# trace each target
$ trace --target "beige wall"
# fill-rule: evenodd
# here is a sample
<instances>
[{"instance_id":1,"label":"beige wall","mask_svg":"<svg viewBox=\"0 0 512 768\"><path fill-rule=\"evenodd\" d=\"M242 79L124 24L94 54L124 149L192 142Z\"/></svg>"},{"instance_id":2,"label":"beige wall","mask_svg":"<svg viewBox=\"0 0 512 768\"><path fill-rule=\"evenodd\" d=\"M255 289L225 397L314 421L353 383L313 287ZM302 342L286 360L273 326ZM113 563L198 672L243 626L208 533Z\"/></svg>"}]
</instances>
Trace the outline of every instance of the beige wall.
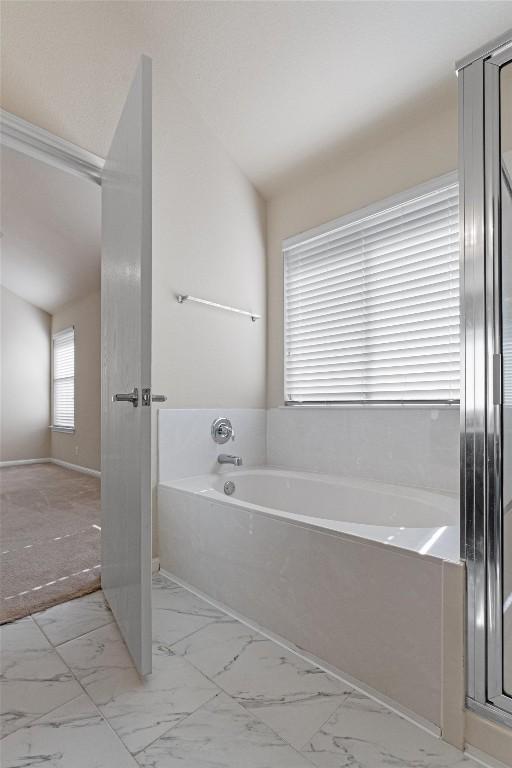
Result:
<instances>
[{"instance_id":1,"label":"beige wall","mask_svg":"<svg viewBox=\"0 0 512 768\"><path fill-rule=\"evenodd\" d=\"M175 292L188 292L265 314L265 208L262 200L221 143L189 103L186 94L175 84L181 73L166 34L165 3L51 3L27 2L22 5L8 4L3 15L2 46L4 85L2 107L102 156L108 148L141 54L151 56L153 63L153 381L154 389L168 394L170 406L260 406L265 400L265 320L252 324L249 319L194 305L179 306L174 299Z\"/></svg>"},{"instance_id":2,"label":"beige wall","mask_svg":"<svg viewBox=\"0 0 512 768\"><path fill-rule=\"evenodd\" d=\"M268 205L268 316L267 401L270 408L283 404L283 295L281 241L285 238L365 206L447 172L455 170L457 166L457 114L456 91L451 102L444 105L443 111L431 110L431 114L421 115L421 119L387 134L380 141L373 138L364 145L360 145L357 152L346 154L321 174L311 176L284 193L271 200Z\"/></svg>"},{"instance_id":3,"label":"beige wall","mask_svg":"<svg viewBox=\"0 0 512 768\"><path fill-rule=\"evenodd\" d=\"M51 457L57 459L96 470L100 470L100 447L101 417L100 413L101 391L100 379L101 311L100 291L68 304L58 310L52 317L52 334L71 326L75 326L75 424L76 428L74 433L51 432Z\"/></svg>"},{"instance_id":4,"label":"beige wall","mask_svg":"<svg viewBox=\"0 0 512 768\"><path fill-rule=\"evenodd\" d=\"M153 199L153 390L168 395L167 407L259 407L265 404L265 316L266 312L265 257L265 206L256 191L191 107L178 87L174 86L154 61ZM224 304L251 310L262 315L263 319L254 323L248 318L197 304L177 304L175 293L190 294Z\"/></svg>"},{"instance_id":5,"label":"beige wall","mask_svg":"<svg viewBox=\"0 0 512 768\"><path fill-rule=\"evenodd\" d=\"M213 408L260 407L265 405L266 375L266 294L265 205L256 191L194 111L178 87L171 82L155 60L153 67L153 226L152 381L153 392L168 395L167 408ZM254 324L249 318L192 303L178 305L175 293L186 293L236 307L246 308L263 316ZM155 490L157 470L157 409L153 407L153 486ZM157 527L153 525L153 550L158 552Z\"/></svg>"},{"instance_id":6,"label":"beige wall","mask_svg":"<svg viewBox=\"0 0 512 768\"><path fill-rule=\"evenodd\" d=\"M179 76L165 30L147 9L158 4L123 3L96 3L78 3L25 3L23 8L10 7L7 45L2 48L13 83L14 61L23 63L16 77L20 86L2 95L2 107L96 153L105 154L141 53L153 58L153 391L167 394L169 407L261 406L265 402L266 370L265 330L266 276L264 203L221 144L197 114L171 76ZM179 306L174 299L175 292L187 292L264 314L256 324L245 318L192 304ZM153 447L156 480L156 418Z\"/></svg>"},{"instance_id":7,"label":"beige wall","mask_svg":"<svg viewBox=\"0 0 512 768\"><path fill-rule=\"evenodd\" d=\"M27 302L0 285L1 307L1 424L0 461L25 460L50 457L50 402L49 395L50 373L50 334L51 318L47 313Z\"/></svg>"}]
</instances>

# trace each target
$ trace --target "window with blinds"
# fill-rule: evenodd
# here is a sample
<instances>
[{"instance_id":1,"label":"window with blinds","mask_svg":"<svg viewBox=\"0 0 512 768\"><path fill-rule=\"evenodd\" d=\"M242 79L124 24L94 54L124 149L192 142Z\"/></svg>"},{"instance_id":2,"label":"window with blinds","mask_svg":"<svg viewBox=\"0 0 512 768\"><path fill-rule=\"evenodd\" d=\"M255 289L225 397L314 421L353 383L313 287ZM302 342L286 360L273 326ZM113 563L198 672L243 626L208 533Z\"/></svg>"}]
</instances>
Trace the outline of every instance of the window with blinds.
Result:
<instances>
[{"instance_id":1,"label":"window with blinds","mask_svg":"<svg viewBox=\"0 0 512 768\"><path fill-rule=\"evenodd\" d=\"M52 336L53 357L52 364L52 380L53 428L72 431L75 426L75 388L74 384L75 364L75 337L74 328L68 328Z\"/></svg>"},{"instance_id":2,"label":"window with blinds","mask_svg":"<svg viewBox=\"0 0 512 768\"><path fill-rule=\"evenodd\" d=\"M458 183L454 173L381 204L343 218L321 228L290 239L284 243L285 337L285 399L287 403L454 402L459 399L459 215Z\"/></svg>"}]
</instances>

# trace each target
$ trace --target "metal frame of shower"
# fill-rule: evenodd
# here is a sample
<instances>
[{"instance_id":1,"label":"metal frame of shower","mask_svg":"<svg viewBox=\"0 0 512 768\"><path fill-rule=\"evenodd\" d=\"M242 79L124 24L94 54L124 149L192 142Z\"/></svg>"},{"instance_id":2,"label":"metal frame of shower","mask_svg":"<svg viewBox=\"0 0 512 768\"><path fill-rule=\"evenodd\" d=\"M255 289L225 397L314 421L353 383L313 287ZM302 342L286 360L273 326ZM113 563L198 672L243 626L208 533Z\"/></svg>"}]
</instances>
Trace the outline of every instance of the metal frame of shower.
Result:
<instances>
[{"instance_id":1,"label":"metal frame of shower","mask_svg":"<svg viewBox=\"0 0 512 768\"><path fill-rule=\"evenodd\" d=\"M512 698L504 693L503 677L502 504L502 365L500 263L501 160L500 155L500 69L512 60L512 29L504 35L456 64L459 80L459 171L461 210L461 286L462 290L461 315L462 340L461 359L461 555L467 566L467 706L497 721L512 726Z\"/></svg>"}]
</instances>

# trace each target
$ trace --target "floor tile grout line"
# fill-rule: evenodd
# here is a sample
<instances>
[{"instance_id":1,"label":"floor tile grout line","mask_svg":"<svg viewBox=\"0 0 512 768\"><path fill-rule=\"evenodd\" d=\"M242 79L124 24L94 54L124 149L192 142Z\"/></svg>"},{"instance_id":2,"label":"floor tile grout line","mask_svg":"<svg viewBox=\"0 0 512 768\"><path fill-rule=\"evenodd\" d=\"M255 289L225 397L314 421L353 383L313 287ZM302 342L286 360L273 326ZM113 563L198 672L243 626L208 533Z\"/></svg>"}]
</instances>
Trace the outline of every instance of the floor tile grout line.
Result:
<instances>
[{"instance_id":1,"label":"floor tile grout line","mask_svg":"<svg viewBox=\"0 0 512 768\"><path fill-rule=\"evenodd\" d=\"M315 765L304 750L308 744L322 729L327 722L346 705L349 698L355 694L359 694L364 696L370 700L375 700L380 705L393 714L419 728L435 740L439 740L439 737L423 728L416 723L396 712L392 708L388 707L382 702L375 699L364 692L359 690L342 679L337 677L327 670L316 664L282 643L278 642L247 622L240 621L239 618L234 616L213 604L222 613L228 616L234 621L246 626L264 639L274 644L283 648L307 663L312 667L320 669L329 676L339 680L350 689L343 694L340 702L308 739L298 748L287 740L286 737L276 731L267 723L259 718L254 712L252 708L246 706L243 701L239 700L222 687L220 683L194 664L192 660L188 659L186 655L180 657L186 661L199 672L203 675L213 684L219 688L221 692L232 702L242 708L248 716L268 729L281 741L290 748L307 763L314 766ZM176 645L204 630L216 622L213 621L195 630L169 646L170 650ZM217 693L209 702L205 702L196 709L195 712L173 725L161 738L183 723L185 720L219 695ZM185 587L182 588L199 599L205 599ZM147 747L137 753L138 754L143 753ZM462 759L464 756L464 752L460 752ZM203 600L207 603L210 601Z\"/></svg>"},{"instance_id":2,"label":"floor tile grout line","mask_svg":"<svg viewBox=\"0 0 512 768\"><path fill-rule=\"evenodd\" d=\"M226 623L226 624L237 621L233 619L229 622L220 622L213 620L205 625L194 630L181 638L180 638L167 646L174 656L178 656L182 658L186 658L186 655L177 654L172 651L173 647L191 638L198 633L209 627L213 624L218 623ZM192 662L186 659L195 669L198 669ZM262 634L262 638L267 639L263 636Z\"/></svg>"},{"instance_id":3,"label":"floor tile grout line","mask_svg":"<svg viewBox=\"0 0 512 768\"><path fill-rule=\"evenodd\" d=\"M392 703L366 690L363 686L349 680L340 673L328 668L318 659L308 656L307 651L303 651L291 643L287 643L284 638L273 637L271 633L250 620L227 608L221 608L219 602L202 593L161 568L159 572L165 578L183 588L196 597L211 605L242 624L257 632L269 640L293 654L309 664L344 684L351 689L350 693L357 692L380 705L438 740L443 740L441 733L433 729L437 727L433 724L424 723L414 717L412 713L408 714Z\"/></svg>"},{"instance_id":4,"label":"floor tile grout line","mask_svg":"<svg viewBox=\"0 0 512 768\"><path fill-rule=\"evenodd\" d=\"M242 707L246 713L252 717L253 719L269 728L273 733L302 757L305 757L303 750L312 739L320 732L323 727L346 703L349 698L355 693L359 693L358 690L349 686L352 689L341 694L341 700L329 715L325 719L306 742L299 748L289 742L286 737L276 731L267 723L259 718L252 708L247 706L245 702L235 697L230 693L215 679L211 677L189 659L185 656L180 656L185 660L199 672L205 676L208 680L218 687L223 694L230 698L230 700ZM259 632L256 632L265 640L280 646L279 643ZM198 633L210 625L205 626L172 645L176 645L189 637ZM305 659L312 667L316 667L309 660ZM293 654L302 660L304 659L298 654ZM433 734L429 734L433 738L437 737ZM286 650L290 650L284 646Z\"/></svg>"},{"instance_id":5,"label":"floor tile grout line","mask_svg":"<svg viewBox=\"0 0 512 768\"><path fill-rule=\"evenodd\" d=\"M95 708L101 717L107 724L109 728L116 737L118 741L122 742L124 748L134 761L136 755L140 754L151 745L168 732L166 731L141 749L134 753L131 752L112 726L108 717L94 701L84 685L76 676L70 666L59 652L58 648L67 643L63 643L58 646L52 648L69 671L72 677L80 687L85 695ZM215 686L216 690L211 697L197 706L192 712L188 713L170 728L169 730L175 727L186 719L207 703L215 698L219 695L224 692L222 688L212 681L206 675L202 675L207 679ZM81 635L79 637L84 637L115 622L115 621L97 628ZM182 659L187 665L200 672L187 660ZM174 654L172 654L174 658L182 658ZM71 640L66 642L72 642Z\"/></svg>"},{"instance_id":6,"label":"floor tile grout line","mask_svg":"<svg viewBox=\"0 0 512 768\"><path fill-rule=\"evenodd\" d=\"M15 733L24 729L25 728L30 728L36 725L39 721L55 712L62 707L66 706L76 701L83 696L83 691L82 691L67 701L61 703L52 708L47 712L37 715L32 719L16 728L12 731L0 737L0 743L7 738Z\"/></svg>"},{"instance_id":7,"label":"floor tile grout line","mask_svg":"<svg viewBox=\"0 0 512 768\"><path fill-rule=\"evenodd\" d=\"M240 701L222 687L216 680L199 668L189 659L184 655L175 654L171 649L176 645L190 638L216 623L220 621L213 619L203 626L198 628L172 643L168 647L174 657L179 658L203 676L218 689L217 693L209 699L198 706L195 710L173 725L163 734L150 744L156 743L159 739L164 737L174 729L182 724L190 717L196 713L203 707L222 694L226 696L234 704L242 708L249 717L269 730L285 745L292 749L297 754L312 765L311 761L300 753L300 751L255 714ZM218 608L219 614L229 617L230 621L224 623L242 623L221 608ZM251 627L247 627L256 635L259 635L262 640L269 641L273 643L274 641ZM190 595L197 597L192 591L178 585ZM148 745L135 754L141 754L151 745ZM352 690L343 697L343 702L352 692ZM173 581L164 576L169 581ZM334 711L337 711L337 706ZM331 715L324 722L328 720Z\"/></svg>"},{"instance_id":8,"label":"floor tile grout line","mask_svg":"<svg viewBox=\"0 0 512 768\"><path fill-rule=\"evenodd\" d=\"M334 709L332 713L323 721L319 727L305 743L298 750L300 754L303 754L303 751L306 747L322 729L330 719L336 715L344 706L347 702L349 698L356 692L352 690L342 697L342 699L338 706Z\"/></svg>"},{"instance_id":9,"label":"floor tile grout line","mask_svg":"<svg viewBox=\"0 0 512 768\"><path fill-rule=\"evenodd\" d=\"M218 687L220 692L226 696L234 703L241 707L252 719L263 725L267 728L285 744L294 750L298 754L303 756L301 750L303 747L297 748L286 739L286 737L276 731L267 723L256 715L252 708L247 706L243 701L235 697L224 688L215 680L199 668L194 665L193 662L185 657L180 657L185 660L197 671L203 675L213 684ZM305 743L304 746L318 733L325 724L343 705L346 701L354 692L353 690L341 695L342 699L332 712L329 714L319 727ZM197 709L201 709L202 705ZM269 638L264 639L269 640Z\"/></svg>"},{"instance_id":10,"label":"floor tile grout line","mask_svg":"<svg viewBox=\"0 0 512 768\"><path fill-rule=\"evenodd\" d=\"M98 705L94 701L82 683L74 673L72 669L55 647L54 649L60 659L82 691L80 696L85 695L90 703L91 703L103 722L107 725L109 729L115 737L121 744L123 748L130 756L134 762L137 762L122 740L113 728L109 721L101 711ZM80 637L82 637L91 633L86 633ZM74 700L79 697L75 697Z\"/></svg>"},{"instance_id":11,"label":"floor tile grout line","mask_svg":"<svg viewBox=\"0 0 512 768\"><path fill-rule=\"evenodd\" d=\"M39 720L55 711L61 707L65 706L83 695L84 690L83 687L67 664L53 646L44 632L34 619L31 614L20 620L28 619L30 618L35 626L40 631L44 638L48 643L50 647L44 650L44 652L52 651L66 668L71 676L70 682L75 681L83 692L71 698L71 699L56 706L51 708L48 712L35 716L35 717L14 730L11 733L18 731L25 727L30 727ZM2 740L12 734L7 734L1 737L0 741Z\"/></svg>"},{"instance_id":12,"label":"floor tile grout line","mask_svg":"<svg viewBox=\"0 0 512 768\"><path fill-rule=\"evenodd\" d=\"M111 724L109 719L106 714L102 712L100 707L93 700L87 690L78 678L74 674L71 668L63 659L65 664L88 698L94 705L104 720L108 723L109 727L116 736L121 742L133 759L138 755L142 753L172 729L182 723L189 717L194 714L203 706L212 701L221 694L225 693L221 687L215 683L206 675L202 673L188 661L179 656L172 654L173 658L180 659L186 662L186 665L201 673L205 678L215 686L215 691L210 698L200 704L192 711L183 716L178 722L173 725L166 731L148 744L136 752L132 753L116 732ZM95 631L97 631L92 629L90 633L85 633L82 637ZM62 657L59 653L61 659Z\"/></svg>"},{"instance_id":13,"label":"floor tile grout line","mask_svg":"<svg viewBox=\"0 0 512 768\"><path fill-rule=\"evenodd\" d=\"M82 683L75 674L67 662L58 651L58 647L54 646L44 631L35 620L31 614L30 617L41 633L51 646L50 650L54 651L73 679L80 688L82 692L69 701L54 708L44 715L41 715L40 719L48 714L50 714L60 707L70 703L85 695L103 720L107 723L109 728L115 736L117 740L122 742L124 748L127 749L125 744L121 740L101 711L96 703L89 694ZM87 632L79 637L84 637L91 632ZM30 726L34 721L30 722ZM130 755L132 754L127 750ZM93 633L95 630L91 630Z\"/></svg>"},{"instance_id":14,"label":"floor tile grout line","mask_svg":"<svg viewBox=\"0 0 512 768\"><path fill-rule=\"evenodd\" d=\"M211 683L215 685L227 696L234 702L243 708L253 719L269 728L274 734L301 756L303 747L297 748L292 744L282 735L278 733L256 715L251 708L246 706L243 702L235 698L227 691L222 686L219 682L211 677L198 667L189 659L184 655L180 657L185 660L195 669L205 676ZM344 685L348 686L351 690L339 695L343 698L330 714L326 718L308 740L304 743L304 747L318 733L325 724L343 705L347 700L356 690L351 686L342 681ZM312 664L310 660L304 658L299 654L295 653L285 646L278 643L250 625L246 624L248 628L263 639L283 648L315 668L317 666ZM211 623L199 628L193 632L169 646L172 652L173 646L178 644L202 631L215 622L213 620ZM233 621L243 625L245 624L221 609L219 611L230 617ZM188 590L187 591L197 597L192 591ZM323 670L322 671L330 677L331 675Z\"/></svg>"},{"instance_id":15,"label":"floor tile grout line","mask_svg":"<svg viewBox=\"0 0 512 768\"><path fill-rule=\"evenodd\" d=\"M86 690L84 688L84 693L95 709L101 719L106 725L115 738L122 746L124 750L132 759L135 764L138 762L130 751L126 745L112 726L110 722L106 717L101 711L99 707L93 700Z\"/></svg>"},{"instance_id":16,"label":"floor tile grout line","mask_svg":"<svg viewBox=\"0 0 512 768\"><path fill-rule=\"evenodd\" d=\"M180 658L185 661L198 672L201 674L220 690L223 693L244 708L244 710L249 711L242 703L233 697L233 695L223 688L221 684L214 679L198 667L185 655L173 654L175 657ZM203 630L199 629L178 641L172 645L176 645ZM210 624L204 626L202 629L206 629Z\"/></svg>"},{"instance_id":17,"label":"floor tile grout line","mask_svg":"<svg viewBox=\"0 0 512 768\"><path fill-rule=\"evenodd\" d=\"M74 602L74 600L57 604L39 612L28 614L25 618L31 618L54 650L56 650L59 646L76 639L83 637L91 632L101 628L115 621L113 615L111 620L93 629L62 642L58 644L54 643L45 631L44 627L40 625L38 621L35 617L39 614L44 613L67 603ZM76 600L80 600L85 597L89 597L92 593L76 598ZM95 590L99 592L103 590Z\"/></svg>"},{"instance_id":18,"label":"floor tile grout line","mask_svg":"<svg viewBox=\"0 0 512 768\"><path fill-rule=\"evenodd\" d=\"M221 686L217 681L194 665L192 661L185 656L181 656L172 652L172 648L179 643L185 641L216 623L222 623L222 618L213 619L203 626L186 635L167 646L175 658L179 658L206 678L216 689L212 696L198 706L191 712L172 725L169 729L136 752L131 752L113 728L108 718L104 715L99 706L95 703L82 683L76 676L72 669L59 652L58 648L69 642L82 638L110 625L115 622L110 621L56 646L52 642L44 630L35 619L33 613L25 618L30 618L41 633L50 646L48 650L55 652L64 665L68 669L72 679L76 682L83 693L76 696L52 709L48 712L40 715L16 729L13 733L25 727L30 727L56 710L73 702L81 695L85 695L103 722L105 722L118 741L123 744L124 751L129 754L134 762L138 762L135 756L142 754L156 742L181 724L198 711L216 698L222 693L234 704L240 706L250 718L259 723L272 732L282 743L287 745L308 764L313 764L306 754L302 751L308 743L309 738L302 747L298 748L293 745L289 741L256 715L251 708L247 707ZM274 645L283 647L287 651L306 662L312 667L322 669L310 660L295 652L290 648L263 633L258 629L242 621L221 608L215 605L219 613L230 618L233 622L237 622L248 627L254 632ZM351 689L343 696L340 702L314 733L311 738L321 731L326 722L340 710L354 693L359 693L358 689L341 680L346 685ZM184 587L182 588L189 594L209 604L208 601ZM327 670L322 670L330 677L337 678ZM370 699L373 699L362 690L361 694ZM400 716L387 706L385 708ZM435 734L429 733L431 737L436 738Z\"/></svg>"},{"instance_id":19,"label":"floor tile grout line","mask_svg":"<svg viewBox=\"0 0 512 768\"><path fill-rule=\"evenodd\" d=\"M292 749L302 758L312 765L314 765L310 759L300 751L304 748L297 748L292 744L281 734L280 734L264 721L263 721L250 709L248 709L242 704L230 696L230 698L240 705L252 718L258 722L263 724L288 746ZM333 715L333 712L322 724L318 730L313 734L311 738L318 733L318 732ZM345 700L350 694L344 697ZM339 708L339 707L334 710L336 712Z\"/></svg>"},{"instance_id":20,"label":"floor tile grout line","mask_svg":"<svg viewBox=\"0 0 512 768\"><path fill-rule=\"evenodd\" d=\"M154 739L148 744L136 752L131 754L135 757L142 754L174 729L181 725L189 718L195 714L203 707L212 702L216 698L224 692L219 688L210 698L203 702L191 712L186 714L178 721L172 725L163 733Z\"/></svg>"},{"instance_id":21,"label":"floor tile grout line","mask_svg":"<svg viewBox=\"0 0 512 768\"><path fill-rule=\"evenodd\" d=\"M34 623L45 639L49 644L50 645L50 649L56 651L55 647L48 637L43 629L35 619L33 614L28 614L28 616L23 618L30 618Z\"/></svg>"},{"instance_id":22,"label":"floor tile grout line","mask_svg":"<svg viewBox=\"0 0 512 768\"><path fill-rule=\"evenodd\" d=\"M211 698L201 704L191 712L186 715L180 720L174 724L166 731L146 746L134 754L139 755L147 750L153 745L172 731L182 725L188 719L197 713L198 711L212 702L221 695L226 696L235 706L239 706L253 720L262 725L273 733L275 737L282 741L283 746L287 746L313 766L312 762L306 757L302 755L300 751L286 740L282 735L278 733L264 721L259 718L241 702L235 698L204 672L196 667L192 662L182 657L176 656L176 658L181 658L195 670L199 672L214 685L218 689ZM347 694L346 698L351 694Z\"/></svg>"},{"instance_id":23,"label":"floor tile grout line","mask_svg":"<svg viewBox=\"0 0 512 768\"><path fill-rule=\"evenodd\" d=\"M340 703L313 734L311 739L318 734L323 727L346 703L353 694L359 694L375 702L394 715L408 722L434 739L445 743L441 735L433 732L421 723L417 722L411 717L394 708L386 702L347 681L342 675L337 675L283 642L276 639L255 624L238 616L233 612L221 608L217 601L212 600L161 571L162 577L178 585L197 598L214 607L229 617L259 634L266 639L283 648L312 666L321 670L329 676L338 680L351 689L343 698ZM212 679L187 659L192 666L207 677L211 682L220 687L224 694L237 703L249 714L260 723L262 722L280 738L301 756L311 762L302 751L309 741L308 739L299 750L291 744L282 736L261 720L247 707L222 688L219 683ZM205 628L204 627L194 631L184 638L172 644L175 645ZM467 755L465 751L458 750L462 759Z\"/></svg>"},{"instance_id":24,"label":"floor tile grout line","mask_svg":"<svg viewBox=\"0 0 512 768\"><path fill-rule=\"evenodd\" d=\"M282 746L286 746L292 749L295 753L312 766L315 766L308 757L304 755L295 747L286 740L282 735L278 733L268 724L261 720L230 694L218 686L219 690L211 698L201 704L192 712L184 716L181 720L174 724L164 733L151 742L151 743L133 755L141 755L161 739L166 737L172 731L185 723L191 717L204 707L212 702L221 695L226 696L234 705L242 708L249 717L273 733L275 737L282 741ZM213 682L208 676L202 673L208 679Z\"/></svg>"},{"instance_id":25,"label":"floor tile grout line","mask_svg":"<svg viewBox=\"0 0 512 768\"><path fill-rule=\"evenodd\" d=\"M82 633L76 636L63 641L55 645L53 642L41 626L34 617L34 615L30 613L31 619L32 617L39 628L40 628L43 633L45 637L51 645L53 649L57 651L57 649L61 646L84 637L92 632L110 625L110 624L115 623L114 617L108 621L92 629Z\"/></svg>"},{"instance_id":26,"label":"floor tile grout line","mask_svg":"<svg viewBox=\"0 0 512 768\"><path fill-rule=\"evenodd\" d=\"M252 710L226 690L220 683L198 667L189 659L185 656L180 656L172 654L183 660L201 674L220 690L214 697L213 697L199 706L192 714L196 712L219 695L223 694L229 698L234 704L239 706L254 720L270 730L276 737L313 765L310 760L303 755L300 750L289 742L284 736L280 734L264 721L259 718ZM323 726L343 704L354 691L353 689L343 695L341 693L342 700L329 716L328 715L317 730L312 734L311 738L313 738ZM180 643L205 629L215 622L212 622L198 629L181 639L176 641L173 645ZM275 642L257 631L254 633L259 635L266 641ZM167 733L185 721L182 720L172 726ZM187 715L185 719L191 716ZM238 621L232 617L234 621ZM173 646L169 646L171 650Z\"/></svg>"}]
</instances>

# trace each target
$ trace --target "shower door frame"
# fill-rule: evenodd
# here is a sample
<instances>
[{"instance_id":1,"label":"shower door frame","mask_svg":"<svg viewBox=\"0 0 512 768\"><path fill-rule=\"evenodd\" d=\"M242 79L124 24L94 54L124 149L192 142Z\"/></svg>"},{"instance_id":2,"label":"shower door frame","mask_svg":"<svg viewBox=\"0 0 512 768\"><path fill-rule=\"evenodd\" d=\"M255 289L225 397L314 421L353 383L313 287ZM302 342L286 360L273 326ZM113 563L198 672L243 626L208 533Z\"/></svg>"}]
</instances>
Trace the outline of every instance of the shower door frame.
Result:
<instances>
[{"instance_id":1,"label":"shower door frame","mask_svg":"<svg viewBox=\"0 0 512 768\"><path fill-rule=\"evenodd\" d=\"M461 245L461 326L462 330L461 359L461 557L467 561L467 707L512 727L512 697L505 694L503 682L502 583L502 358L501 322L501 226L500 89L500 69L512 60L512 30L456 65L459 78L459 120L461 227L463 235Z\"/></svg>"}]
</instances>

